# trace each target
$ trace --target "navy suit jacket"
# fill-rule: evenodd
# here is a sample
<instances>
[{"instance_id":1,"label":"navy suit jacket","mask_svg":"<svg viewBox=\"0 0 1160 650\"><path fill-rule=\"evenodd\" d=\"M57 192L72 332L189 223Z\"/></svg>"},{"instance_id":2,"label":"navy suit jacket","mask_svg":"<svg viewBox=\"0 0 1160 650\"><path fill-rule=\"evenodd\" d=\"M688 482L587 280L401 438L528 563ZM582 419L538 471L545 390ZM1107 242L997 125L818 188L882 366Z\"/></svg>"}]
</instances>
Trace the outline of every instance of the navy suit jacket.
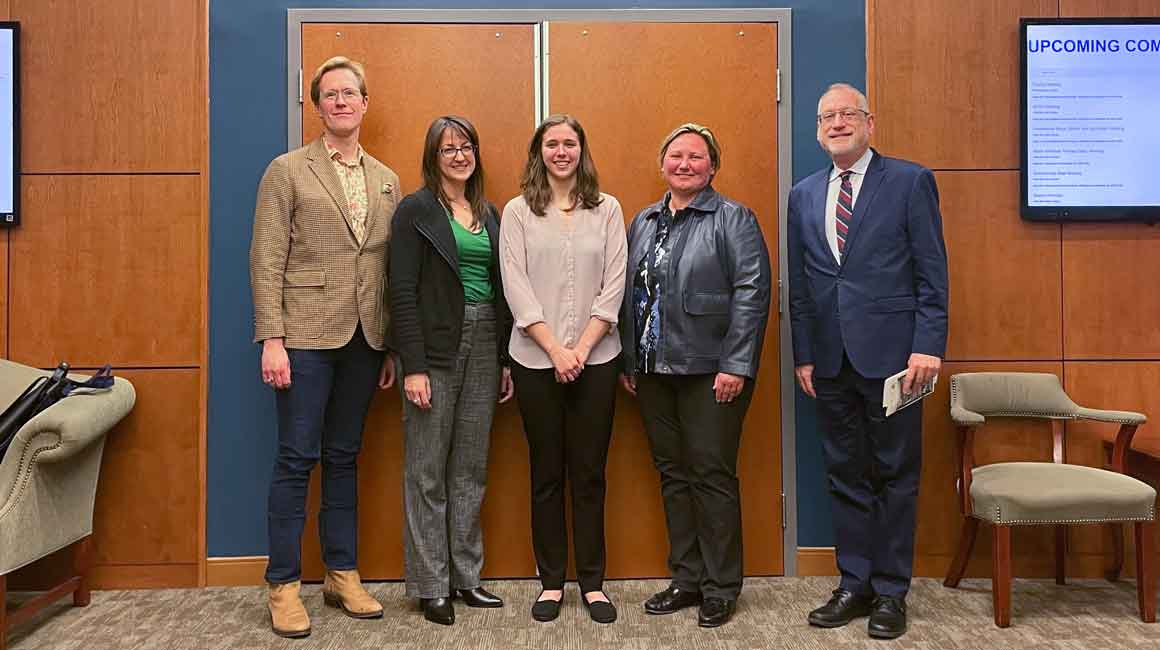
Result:
<instances>
[{"instance_id":1,"label":"navy suit jacket","mask_svg":"<svg viewBox=\"0 0 1160 650\"><path fill-rule=\"evenodd\" d=\"M944 357L946 348L948 289L947 260L935 179L930 170L911 162L881 156L875 150L855 202L853 216L841 265L834 257L826 236L825 217L828 180L833 166L827 167L798 182L790 192L788 210L790 313L795 366L813 363L816 377L835 377L840 371L844 352L857 372L865 378L883 378L905 369L911 352Z\"/></svg>"}]
</instances>

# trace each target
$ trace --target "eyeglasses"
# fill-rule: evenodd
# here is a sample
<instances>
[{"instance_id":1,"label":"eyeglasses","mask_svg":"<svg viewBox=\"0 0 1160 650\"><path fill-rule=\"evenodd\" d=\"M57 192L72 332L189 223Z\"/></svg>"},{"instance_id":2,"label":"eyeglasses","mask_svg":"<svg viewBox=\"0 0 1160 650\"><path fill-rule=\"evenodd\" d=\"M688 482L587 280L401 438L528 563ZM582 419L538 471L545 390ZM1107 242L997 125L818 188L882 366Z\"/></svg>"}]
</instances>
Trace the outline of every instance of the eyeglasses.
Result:
<instances>
[{"instance_id":1,"label":"eyeglasses","mask_svg":"<svg viewBox=\"0 0 1160 650\"><path fill-rule=\"evenodd\" d=\"M334 102L338 99L340 92L344 100L348 102L354 101L360 99L362 96L361 90L354 88L345 88L340 91L336 90L329 90L322 93L320 98L324 101Z\"/></svg>"},{"instance_id":2,"label":"eyeglasses","mask_svg":"<svg viewBox=\"0 0 1160 650\"><path fill-rule=\"evenodd\" d=\"M447 159L454 159L459 152L466 158L473 156L475 151L474 145L467 143L458 147L450 146L446 146L439 149L440 155Z\"/></svg>"},{"instance_id":3,"label":"eyeglasses","mask_svg":"<svg viewBox=\"0 0 1160 650\"><path fill-rule=\"evenodd\" d=\"M851 122L859 119L864 116L870 116L869 112L861 109L848 108L836 111L829 111L819 114L817 117L818 122L824 125L833 123L839 115L845 122Z\"/></svg>"}]
</instances>

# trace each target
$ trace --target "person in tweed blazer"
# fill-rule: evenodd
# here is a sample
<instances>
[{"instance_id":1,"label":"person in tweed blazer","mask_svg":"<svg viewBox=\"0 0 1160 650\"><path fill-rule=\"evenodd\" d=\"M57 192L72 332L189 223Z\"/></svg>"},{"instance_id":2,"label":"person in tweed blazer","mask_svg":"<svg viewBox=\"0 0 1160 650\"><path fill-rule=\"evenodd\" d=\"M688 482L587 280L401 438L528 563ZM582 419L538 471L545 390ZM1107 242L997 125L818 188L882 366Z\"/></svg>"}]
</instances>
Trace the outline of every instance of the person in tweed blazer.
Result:
<instances>
[{"instance_id":1,"label":"person in tweed blazer","mask_svg":"<svg viewBox=\"0 0 1160 650\"><path fill-rule=\"evenodd\" d=\"M272 160L259 186L250 256L255 325L254 341L262 345L261 376L275 390L278 418L278 448L268 499L269 562L266 573L272 629L280 636L299 637L310 634L310 620L300 599L301 547L310 470L322 460L321 546L327 570L323 588L324 601L359 619L382 617L382 607L362 586L357 570L357 461L364 423L376 386L389 387L394 381L393 365L384 356L388 312L385 306L386 260L391 220L400 195L398 175L360 148L357 135L368 104L362 65L337 56L320 66L311 83L311 97L324 127L321 138Z\"/></svg>"}]
</instances>

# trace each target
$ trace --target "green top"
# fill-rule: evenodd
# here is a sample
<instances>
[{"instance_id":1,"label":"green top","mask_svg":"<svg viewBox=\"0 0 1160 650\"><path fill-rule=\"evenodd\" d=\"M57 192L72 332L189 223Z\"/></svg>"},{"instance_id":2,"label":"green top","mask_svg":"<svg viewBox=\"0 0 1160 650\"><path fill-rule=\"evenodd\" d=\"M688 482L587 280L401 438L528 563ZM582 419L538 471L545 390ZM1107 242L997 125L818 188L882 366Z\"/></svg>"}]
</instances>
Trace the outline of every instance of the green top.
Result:
<instances>
[{"instance_id":1,"label":"green top","mask_svg":"<svg viewBox=\"0 0 1160 650\"><path fill-rule=\"evenodd\" d=\"M464 288L465 303L483 303L492 301L494 294L490 276L492 261L490 239L486 228L482 227L478 233L473 233L453 218L450 218L457 249L461 281Z\"/></svg>"}]
</instances>

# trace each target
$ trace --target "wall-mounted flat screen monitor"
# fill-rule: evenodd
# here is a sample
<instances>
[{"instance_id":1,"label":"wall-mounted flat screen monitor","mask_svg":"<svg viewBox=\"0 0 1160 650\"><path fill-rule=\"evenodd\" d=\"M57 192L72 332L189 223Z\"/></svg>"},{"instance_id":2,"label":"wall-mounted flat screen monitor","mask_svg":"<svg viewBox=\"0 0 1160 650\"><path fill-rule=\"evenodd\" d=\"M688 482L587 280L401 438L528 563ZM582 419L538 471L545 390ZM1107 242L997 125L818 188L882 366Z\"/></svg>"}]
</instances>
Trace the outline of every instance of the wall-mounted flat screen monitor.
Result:
<instances>
[{"instance_id":1,"label":"wall-mounted flat screen monitor","mask_svg":"<svg viewBox=\"0 0 1160 650\"><path fill-rule=\"evenodd\" d=\"M0 226L12 226L20 223L20 208L19 89L19 24L15 22L0 22Z\"/></svg>"},{"instance_id":2,"label":"wall-mounted flat screen monitor","mask_svg":"<svg viewBox=\"0 0 1160 650\"><path fill-rule=\"evenodd\" d=\"M1101 18L1021 19L1021 213L1025 219L1048 221L1125 221L1160 222L1160 18L1113 19Z\"/></svg>"},{"instance_id":3,"label":"wall-mounted flat screen monitor","mask_svg":"<svg viewBox=\"0 0 1160 650\"><path fill-rule=\"evenodd\" d=\"M0 22L0 226L12 226L20 223L20 215L19 82L19 24L15 22Z\"/></svg>"}]
</instances>

